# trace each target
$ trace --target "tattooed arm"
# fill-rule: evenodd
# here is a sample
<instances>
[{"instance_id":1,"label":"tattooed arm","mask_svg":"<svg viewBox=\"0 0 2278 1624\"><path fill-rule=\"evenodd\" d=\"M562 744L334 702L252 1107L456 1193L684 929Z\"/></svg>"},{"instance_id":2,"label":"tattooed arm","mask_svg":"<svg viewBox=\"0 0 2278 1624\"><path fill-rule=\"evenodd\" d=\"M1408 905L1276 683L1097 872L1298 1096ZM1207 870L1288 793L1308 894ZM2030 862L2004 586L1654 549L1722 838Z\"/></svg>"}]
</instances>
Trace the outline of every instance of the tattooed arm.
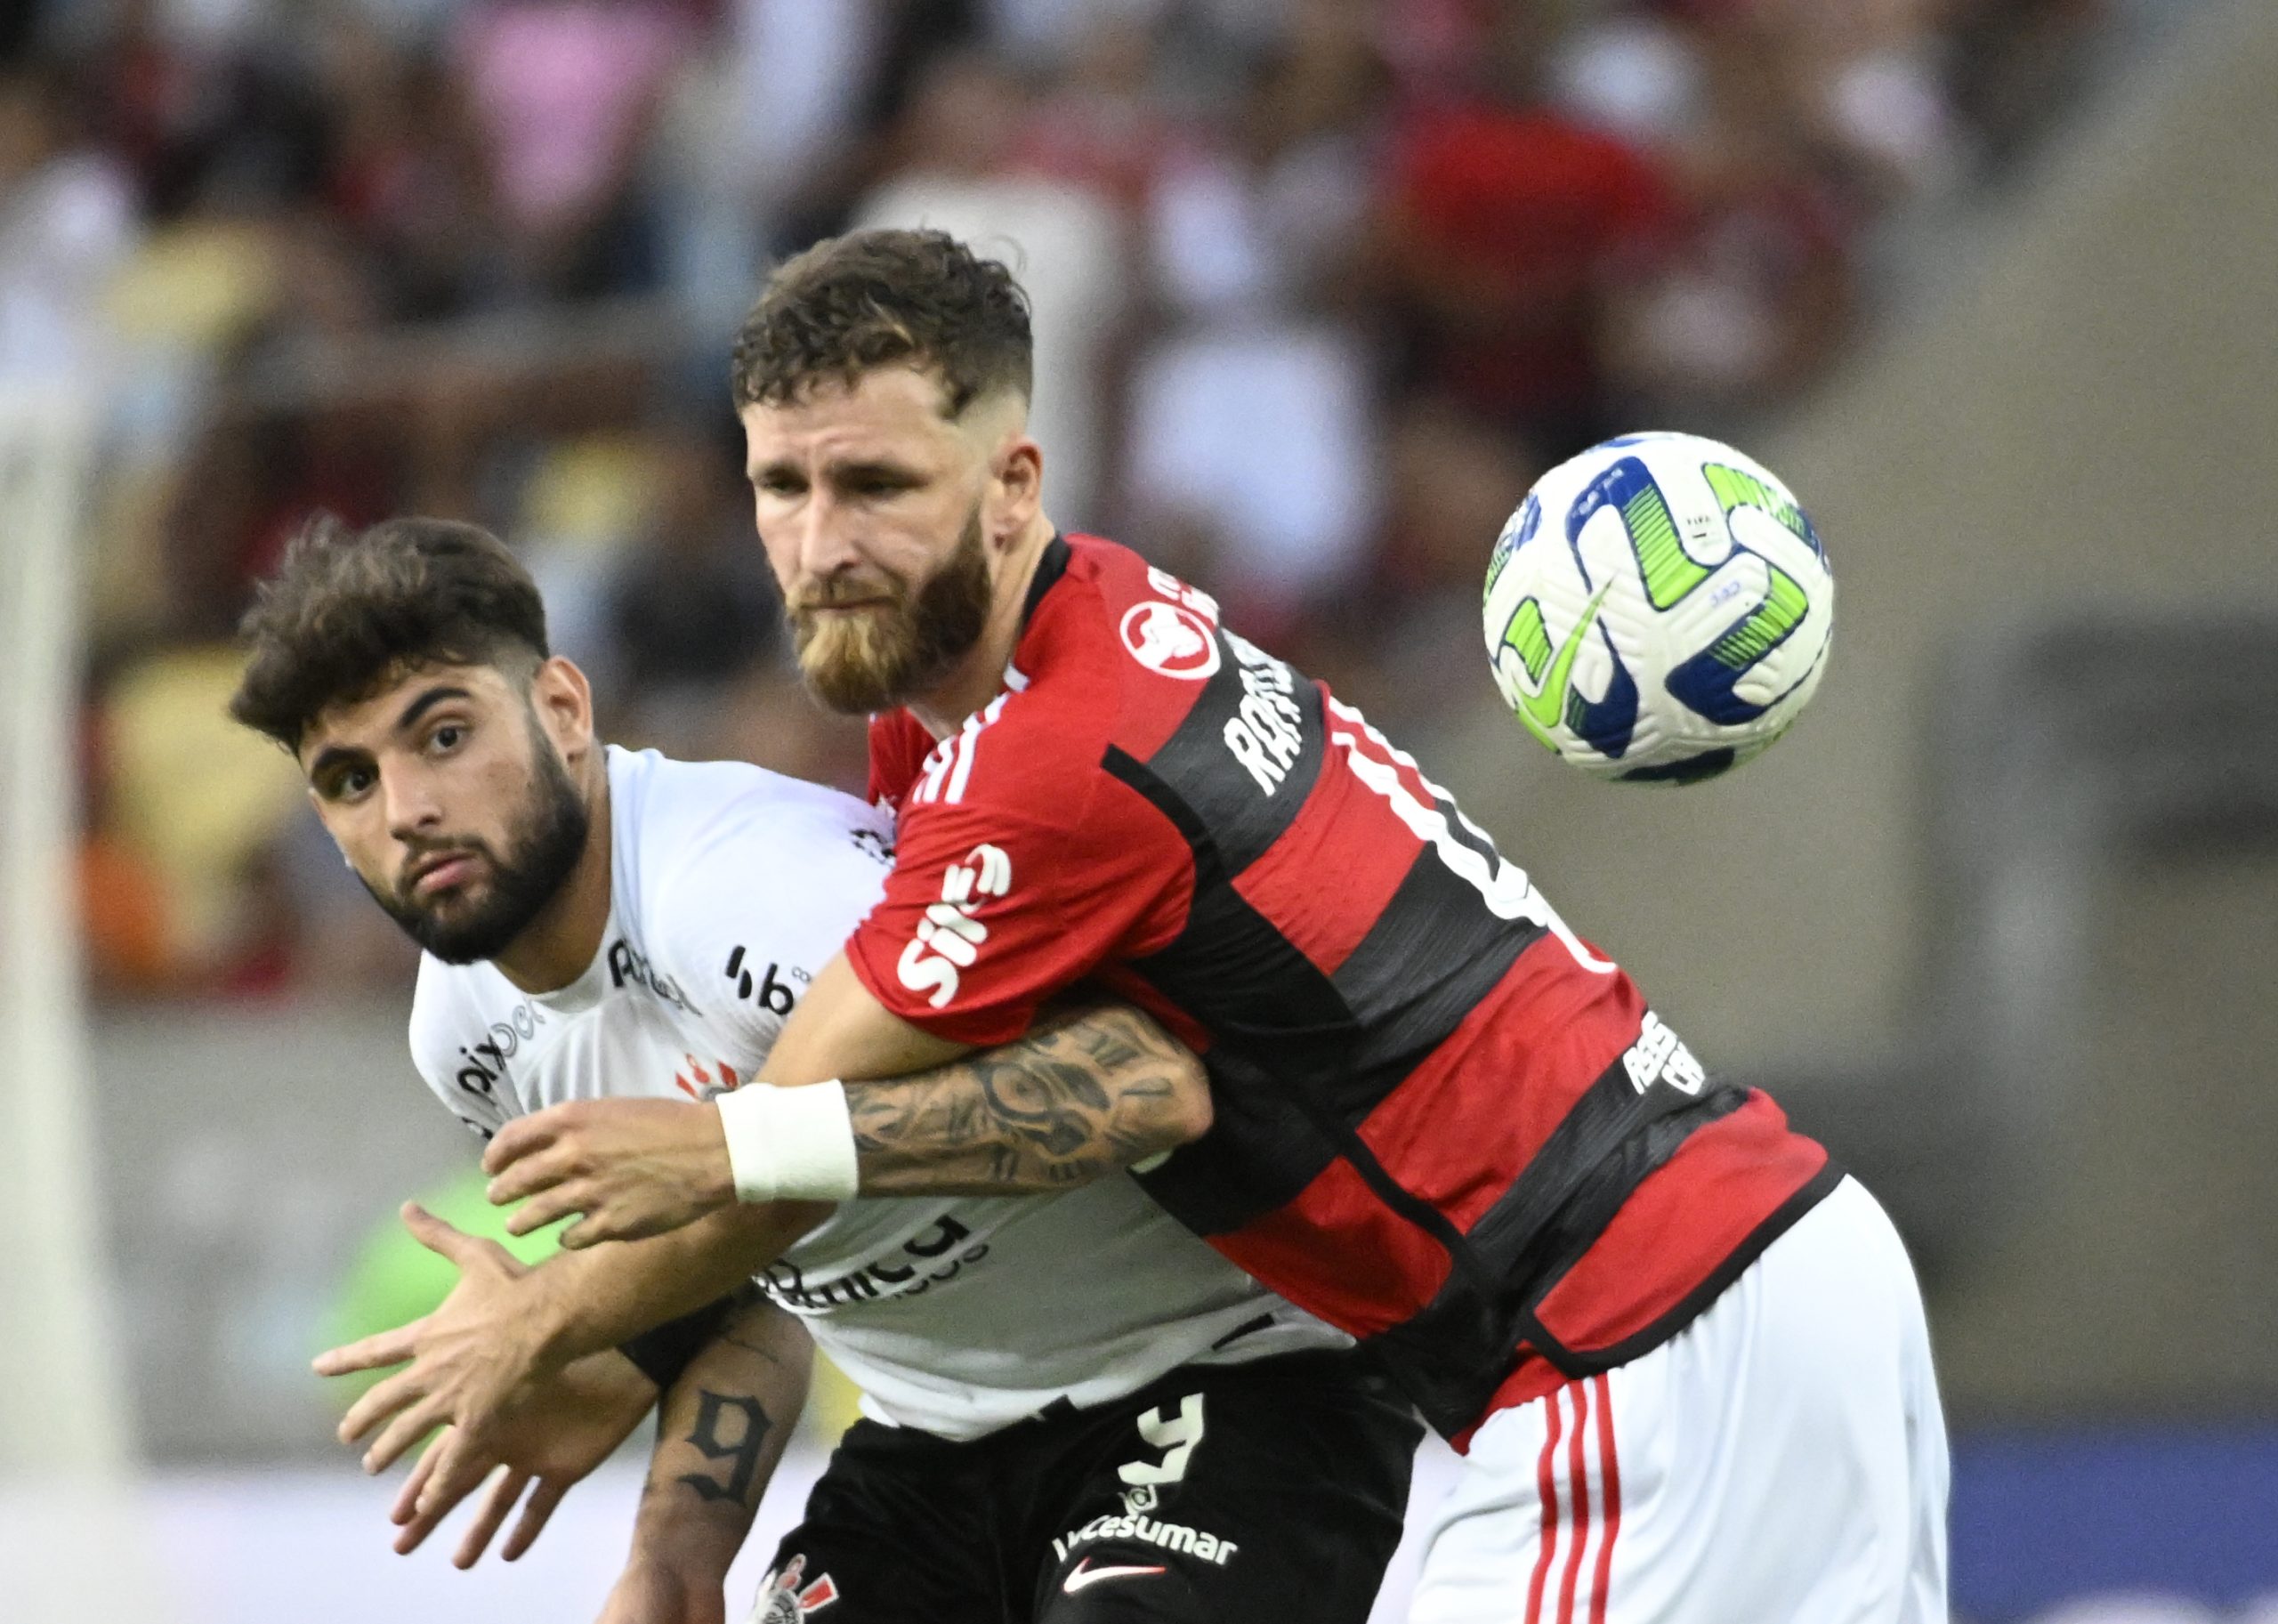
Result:
<instances>
[{"instance_id":1,"label":"tattooed arm","mask_svg":"<svg viewBox=\"0 0 2278 1624\"><path fill-rule=\"evenodd\" d=\"M805 1398L812 1348L799 1321L751 1289L741 1295L730 1318L665 1395L627 1564L602 1615L602 1624L693 1624L723 1618L725 1577L747 1535Z\"/></svg>"},{"instance_id":2,"label":"tattooed arm","mask_svg":"<svg viewBox=\"0 0 2278 1624\"><path fill-rule=\"evenodd\" d=\"M853 1142L855 1188L862 1193L1021 1193L1059 1190L1143 1161L1202 1135L1212 1121L1211 1093L1200 1062L1136 1008L1105 1004L1048 1013L1018 1040L981 1054L920 1031L884 1009L858 982L841 957L815 978L798 1013L827 1001L837 1006L816 1023L826 1039L794 1042L797 1014L765 1063L765 1081L788 1087L841 1078ZM586 1216L561 1236L573 1251L602 1240L645 1238L717 1218L738 1201L720 1108L663 1100L605 1099L569 1102L506 1124L484 1155L494 1202L526 1200L506 1227L525 1233L574 1211ZM780 1246L726 1255L743 1274L772 1260ZM818 1221L818 1214L772 1239L786 1244ZM842 1071L822 1067L851 1055Z\"/></svg>"},{"instance_id":3,"label":"tattooed arm","mask_svg":"<svg viewBox=\"0 0 2278 1624\"><path fill-rule=\"evenodd\" d=\"M1053 1011L1014 1044L965 1056L912 1076L846 1085L861 1191L867 1194L963 1193L994 1194L1059 1190L1139 1163L1200 1136L1212 1119L1208 1080L1199 1060L1148 1016L1127 1006L1102 1005Z\"/></svg>"}]
</instances>

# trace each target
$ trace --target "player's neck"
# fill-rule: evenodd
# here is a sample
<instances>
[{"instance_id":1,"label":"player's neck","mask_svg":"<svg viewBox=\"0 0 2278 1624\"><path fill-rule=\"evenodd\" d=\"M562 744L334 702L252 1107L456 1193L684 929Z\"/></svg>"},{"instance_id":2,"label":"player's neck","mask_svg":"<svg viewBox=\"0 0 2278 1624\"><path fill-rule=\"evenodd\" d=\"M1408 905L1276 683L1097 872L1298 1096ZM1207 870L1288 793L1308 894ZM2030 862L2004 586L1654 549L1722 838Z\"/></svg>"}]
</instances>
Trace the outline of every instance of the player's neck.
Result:
<instances>
[{"instance_id":1,"label":"player's neck","mask_svg":"<svg viewBox=\"0 0 2278 1624\"><path fill-rule=\"evenodd\" d=\"M998 578L988 621L980 638L941 682L908 701L908 708L937 740L960 730L968 717L989 703L1004 687L1004 675L1023 631L1023 613L1033 576L1055 531L1052 522L1039 512L1011 548Z\"/></svg>"},{"instance_id":2,"label":"player's neck","mask_svg":"<svg viewBox=\"0 0 2278 1624\"><path fill-rule=\"evenodd\" d=\"M587 791L588 831L583 850L567 878L524 931L493 961L502 974L522 993L553 993L569 986L586 972L602 949L610 912L613 841L610 799L605 758L598 744L590 761L591 781Z\"/></svg>"}]
</instances>

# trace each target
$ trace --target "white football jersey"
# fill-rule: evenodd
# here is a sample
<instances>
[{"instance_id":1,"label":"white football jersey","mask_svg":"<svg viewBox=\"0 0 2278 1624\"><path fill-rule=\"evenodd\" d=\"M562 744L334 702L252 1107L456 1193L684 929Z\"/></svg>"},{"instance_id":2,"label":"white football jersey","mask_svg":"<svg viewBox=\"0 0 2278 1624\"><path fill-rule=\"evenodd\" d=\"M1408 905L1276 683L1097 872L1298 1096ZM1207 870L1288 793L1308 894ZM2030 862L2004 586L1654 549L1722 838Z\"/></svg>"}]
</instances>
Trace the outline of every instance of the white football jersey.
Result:
<instances>
[{"instance_id":1,"label":"white football jersey","mask_svg":"<svg viewBox=\"0 0 2278 1624\"><path fill-rule=\"evenodd\" d=\"M691 764L609 748L612 842L611 913L600 952L576 982L553 994L523 994L488 962L457 967L423 958L410 1024L415 1062L439 1098L486 1138L512 1117L574 1099L626 1095L705 1100L754 1079L797 998L878 897L892 856L890 815L839 793L739 763ZM865 1198L846 1203L758 1278L771 1298L805 1321L818 1345L862 1388L868 1414L957 1440L980 1436L1064 1400L1079 1407L1111 1402L1185 1362L1236 1362L1300 1347L1347 1345L1350 1339L1256 1284L1118 1175L1054 1196Z\"/></svg>"}]
</instances>

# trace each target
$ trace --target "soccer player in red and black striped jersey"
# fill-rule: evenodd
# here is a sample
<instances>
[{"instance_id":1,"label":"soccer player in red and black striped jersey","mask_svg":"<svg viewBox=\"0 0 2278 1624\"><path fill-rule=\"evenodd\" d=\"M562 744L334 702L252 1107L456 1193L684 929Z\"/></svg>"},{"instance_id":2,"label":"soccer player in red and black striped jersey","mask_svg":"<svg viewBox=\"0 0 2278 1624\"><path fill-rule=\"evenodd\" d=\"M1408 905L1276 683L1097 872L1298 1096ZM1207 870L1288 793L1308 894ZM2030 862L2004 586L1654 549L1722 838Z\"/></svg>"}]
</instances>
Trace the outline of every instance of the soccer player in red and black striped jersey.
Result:
<instances>
[{"instance_id":1,"label":"soccer player in red and black striped jersey","mask_svg":"<svg viewBox=\"0 0 2278 1624\"><path fill-rule=\"evenodd\" d=\"M1214 1117L1200 1138L1130 1169L1159 1202L1265 1284L1356 1336L1468 1463L1433 1537L1416 1619L1915 1620L1943 1618L1945 1450L1917 1286L1886 1217L1765 1095L1719 1081L1412 759L1327 691L1223 625L1212 600L1113 542L1058 533L1041 508L1041 454L1026 424L1030 333L1011 273L935 233L871 232L823 244L779 270L739 338L736 379L762 541L783 586L809 686L836 708L872 714L873 793L897 812L897 858L885 895L801 1002L768 1068L780 1086L894 1077L1021 1035L1049 1000L1083 984L1144 1007L1204 1058ZM905 1112L821 1108L808 1088L738 1094L731 1110L623 1103L527 1120L492 1148L504 1194L541 1192L526 1221L584 1210L586 1239L652 1234L730 1205L852 1195L876 1166L922 1158L972 1122L1035 1115L1039 1133L1096 1136L1112 1165L1112 1103L927 1097Z\"/></svg>"}]
</instances>

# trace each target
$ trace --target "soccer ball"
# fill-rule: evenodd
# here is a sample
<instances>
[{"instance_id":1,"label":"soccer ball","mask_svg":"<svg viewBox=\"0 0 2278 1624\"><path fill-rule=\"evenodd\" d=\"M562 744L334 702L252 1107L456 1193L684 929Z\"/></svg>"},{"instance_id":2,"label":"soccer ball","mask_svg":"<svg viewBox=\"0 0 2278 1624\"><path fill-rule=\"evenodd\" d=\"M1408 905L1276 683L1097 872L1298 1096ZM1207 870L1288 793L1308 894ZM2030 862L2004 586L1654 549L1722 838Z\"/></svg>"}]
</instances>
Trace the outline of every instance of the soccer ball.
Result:
<instances>
[{"instance_id":1,"label":"soccer ball","mask_svg":"<svg viewBox=\"0 0 2278 1624\"><path fill-rule=\"evenodd\" d=\"M1833 581L1825 553L1807 517L1782 482L1755 461L1717 441L1678 432L1632 434L1599 444L1549 471L1532 489L1498 538L1487 575L1482 621L1497 684L1515 715L1540 742L1591 773L1619 780L1686 783L1716 775L1764 750L1796 720L1822 678L1833 628Z\"/></svg>"}]
</instances>

